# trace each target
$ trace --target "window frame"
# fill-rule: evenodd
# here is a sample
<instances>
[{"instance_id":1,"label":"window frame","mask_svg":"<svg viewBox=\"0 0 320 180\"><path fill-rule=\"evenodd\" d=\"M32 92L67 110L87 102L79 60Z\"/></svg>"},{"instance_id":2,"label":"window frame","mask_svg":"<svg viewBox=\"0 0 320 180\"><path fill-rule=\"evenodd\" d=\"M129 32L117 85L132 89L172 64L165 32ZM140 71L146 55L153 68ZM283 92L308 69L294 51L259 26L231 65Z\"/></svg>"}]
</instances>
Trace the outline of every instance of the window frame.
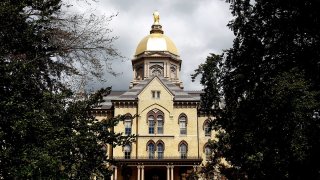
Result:
<instances>
[{"instance_id":1,"label":"window frame","mask_svg":"<svg viewBox=\"0 0 320 180\"><path fill-rule=\"evenodd\" d=\"M126 144L124 147L123 152L124 150L124 159L131 159L131 145L130 144ZM129 147L129 151L128 149Z\"/></svg>"},{"instance_id":2,"label":"window frame","mask_svg":"<svg viewBox=\"0 0 320 180\"><path fill-rule=\"evenodd\" d=\"M159 159L163 159L164 157L164 145L161 141L160 143L157 143L157 148L156 146L157 150L157 158ZM160 152L159 147L162 146L162 148Z\"/></svg>"},{"instance_id":3,"label":"window frame","mask_svg":"<svg viewBox=\"0 0 320 180\"><path fill-rule=\"evenodd\" d=\"M124 121L125 131L125 135L131 135L132 131L132 122L131 118L129 119L125 119ZM128 123L129 125L127 128Z\"/></svg>"},{"instance_id":4,"label":"window frame","mask_svg":"<svg viewBox=\"0 0 320 180\"><path fill-rule=\"evenodd\" d=\"M147 146L148 150L147 148L148 154L148 159L155 159L155 144L153 143L149 143ZM152 150L151 148L152 146Z\"/></svg>"},{"instance_id":5,"label":"window frame","mask_svg":"<svg viewBox=\"0 0 320 180\"><path fill-rule=\"evenodd\" d=\"M205 155L207 161L211 160L212 150L209 146L210 145L205 145L204 149Z\"/></svg>"},{"instance_id":6,"label":"window frame","mask_svg":"<svg viewBox=\"0 0 320 180\"><path fill-rule=\"evenodd\" d=\"M155 99L160 99L161 91L157 90L153 90L151 91L152 95L152 98Z\"/></svg>"},{"instance_id":7,"label":"window frame","mask_svg":"<svg viewBox=\"0 0 320 180\"><path fill-rule=\"evenodd\" d=\"M179 115L178 121L180 133L180 135L187 135L187 118L186 114L183 113Z\"/></svg>"},{"instance_id":8,"label":"window frame","mask_svg":"<svg viewBox=\"0 0 320 180\"><path fill-rule=\"evenodd\" d=\"M188 144L187 142L183 140L183 141L180 142L178 146L179 156L180 154L180 159L187 159L188 157ZM182 147L185 147L183 150Z\"/></svg>"},{"instance_id":9,"label":"window frame","mask_svg":"<svg viewBox=\"0 0 320 180\"><path fill-rule=\"evenodd\" d=\"M151 134L155 134L155 120L153 115L149 115L148 118L148 133ZM153 117L153 119L149 118L152 117Z\"/></svg>"},{"instance_id":10,"label":"window frame","mask_svg":"<svg viewBox=\"0 0 320 180\"><path fill-rule=\"evenodd\" d=\"M156 108L155 108L151 110L147 113L146 120L147 125L148 123L148 128L147 133L150 134L154 135L158 134L162 134L164 133L165 121L165 114L160 110ZM160 127L158 121L160 116L161 118L162 116L162 124ZM149 117L153 117L153 124L151 124L150 120L152 119Z\"/></svg>"},{"instance_id":11,"label":"window frame","mask_svg":"<svg viewBox=\"0 0 320 180\"><path fill-rule=\"evenodd\" d=\"M209 126L209 119L208 119L204 121L203 126L204 133L205 137L211 137L212 135L212 130Z\"/></svg>"},{"instance_id":12,"label":"window frame","mask_svg":"<svg viewBox=\"0 0 320 180\"><path fill-rule=\"evenodd\" d=\"M180 158L183 159L187 159L187 148L186 144L182 143L184 144L181 144L179 150L180 148Z\"/></svg>"},{"instance_id":13,"label":"window frame","mask_svg":"<svg viewBox=\"0 0 320 180\"><path fill-rule=\"evenodd\" d=\"M164 125L164 119L162 115L158 115L157 118L157 134L163 134L164 130L164 127L163 129ZM159 118L160 116L161 118L162 119Z\"/></svg>"}]
</instances>

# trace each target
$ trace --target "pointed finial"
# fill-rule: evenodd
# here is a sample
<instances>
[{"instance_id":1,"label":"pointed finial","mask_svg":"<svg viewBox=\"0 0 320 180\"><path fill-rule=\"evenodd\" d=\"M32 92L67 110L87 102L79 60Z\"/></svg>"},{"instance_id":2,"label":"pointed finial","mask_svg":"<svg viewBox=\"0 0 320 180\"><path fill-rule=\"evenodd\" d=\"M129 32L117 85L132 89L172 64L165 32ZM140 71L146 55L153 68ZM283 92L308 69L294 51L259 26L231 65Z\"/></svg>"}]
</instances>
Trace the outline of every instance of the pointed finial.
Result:
<instances>
[{"instance_id":1,"label":"pointed finial","mask_svg":"<svg viewBox=\"0 0 320 180\"><path fill-rule=\"evenodd\" d=\"M158 25L159 24L160 16L158 11L154 11L153 15L154 19L154 25Z\"/></svg>"}]
</instances>

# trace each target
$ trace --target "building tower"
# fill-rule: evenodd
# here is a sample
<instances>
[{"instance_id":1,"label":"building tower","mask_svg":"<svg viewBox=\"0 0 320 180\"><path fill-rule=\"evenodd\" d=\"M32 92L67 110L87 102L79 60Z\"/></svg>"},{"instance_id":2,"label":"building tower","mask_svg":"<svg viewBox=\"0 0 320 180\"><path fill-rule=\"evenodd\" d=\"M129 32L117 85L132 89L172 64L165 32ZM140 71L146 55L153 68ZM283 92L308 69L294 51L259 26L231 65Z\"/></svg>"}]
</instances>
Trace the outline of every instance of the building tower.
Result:
<instances>
[{"instance_id":1,"label":"building tower","mask_svg":"<svg viewBox=\"0 0 320 180\"><path fill-rule=\"evenodd\" d=\"M164 31L162 30L162 26L159 21L160 17L158 12L154 12L154 22L151 27L150 34L145 37L140 41L138 45L133 59L132 58L133 76L133 80L130 84L130 88L138 84L143 80L157 75L165 78L182 89L183 89L183 84L181 80L180 81L181 60L176 47L172 40L164 34Z\"/></svg>"}]
</instances>

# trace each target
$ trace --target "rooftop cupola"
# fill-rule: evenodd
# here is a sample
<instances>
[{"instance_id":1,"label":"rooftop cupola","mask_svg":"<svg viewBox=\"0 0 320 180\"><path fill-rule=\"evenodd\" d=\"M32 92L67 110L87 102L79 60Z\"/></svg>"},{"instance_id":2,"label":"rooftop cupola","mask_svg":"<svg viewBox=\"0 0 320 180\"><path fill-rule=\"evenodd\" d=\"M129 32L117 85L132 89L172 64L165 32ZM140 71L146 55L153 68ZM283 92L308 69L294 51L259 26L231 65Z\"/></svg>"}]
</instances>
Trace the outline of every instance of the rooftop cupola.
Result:
<instances>
[{"instance_id":1,"label":"rooftop cupola","mask_svg":"<svg viewBox=\"0 0 320 180\"><path fill-rule=\"evenodd\" d=\"M154 22L151 27L150 34L143 38L139 43L136 49L135 55L132 61L134 76L133 80L130 85L130 88L137 84L142 80L155 76L155 75L164 77L171 81L175 84L181 88L183 88L183 85L180 79L181 61L176 47L172 40L164 34L164 32L160 23L160 17L159 12L155 11L153 14L153 18Z\"/></svg>"}]
</instances>

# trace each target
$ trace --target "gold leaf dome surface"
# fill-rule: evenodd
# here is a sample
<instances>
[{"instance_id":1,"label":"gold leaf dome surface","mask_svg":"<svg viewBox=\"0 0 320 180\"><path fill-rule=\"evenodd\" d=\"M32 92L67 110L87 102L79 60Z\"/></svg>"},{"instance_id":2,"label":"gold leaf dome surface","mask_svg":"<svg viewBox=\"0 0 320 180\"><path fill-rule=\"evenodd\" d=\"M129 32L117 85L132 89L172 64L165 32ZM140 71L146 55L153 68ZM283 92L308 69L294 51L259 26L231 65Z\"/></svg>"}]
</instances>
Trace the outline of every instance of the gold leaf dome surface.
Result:
<instances>
[{"instance_id":1,"label":"gold leaf dome surface","mask_svg":"<svg viewBox=\"0 0 320 180\"><path fill-rule=\"evenodd\" d=\"M136 49L135 56L136 56L146 51L167 51L173 54L178 56L178 51L175 45L171 39L163 34L163 33L162 27L159 22L160 19L159 12L155 11L153 14L154 19L154 23L151 27L150 35L147 36L142 39L138 45Z\"/></svg>"},{"instance_id":2,"label":"gold leaf dome surface","mask_svg":"<svg viewBox=\"0 0 320 180\"><path fill-rule=\"evenodd\" d=\"M154 33L156 34L151 34L143 38L138 45L136 51L135 55L138 55L146 51L168 51L173 54L178 55L178 52L177 48L171 39L167 36L159 33Z\"/></svg>"},{"instance_id":3,"label":"gold leaf dome surface","mask_svg":"<svg viewBox=\"0 0 320 180\"><path fill-rule=\"evenodd\" d=\"M138 45L136 49L135 55L138 55L146 51L167 51L175 55L178 55L178 51L175 45L171 39L165 35L160 33L153 33L143 38Z\"/></svg>"}]
</instances>

